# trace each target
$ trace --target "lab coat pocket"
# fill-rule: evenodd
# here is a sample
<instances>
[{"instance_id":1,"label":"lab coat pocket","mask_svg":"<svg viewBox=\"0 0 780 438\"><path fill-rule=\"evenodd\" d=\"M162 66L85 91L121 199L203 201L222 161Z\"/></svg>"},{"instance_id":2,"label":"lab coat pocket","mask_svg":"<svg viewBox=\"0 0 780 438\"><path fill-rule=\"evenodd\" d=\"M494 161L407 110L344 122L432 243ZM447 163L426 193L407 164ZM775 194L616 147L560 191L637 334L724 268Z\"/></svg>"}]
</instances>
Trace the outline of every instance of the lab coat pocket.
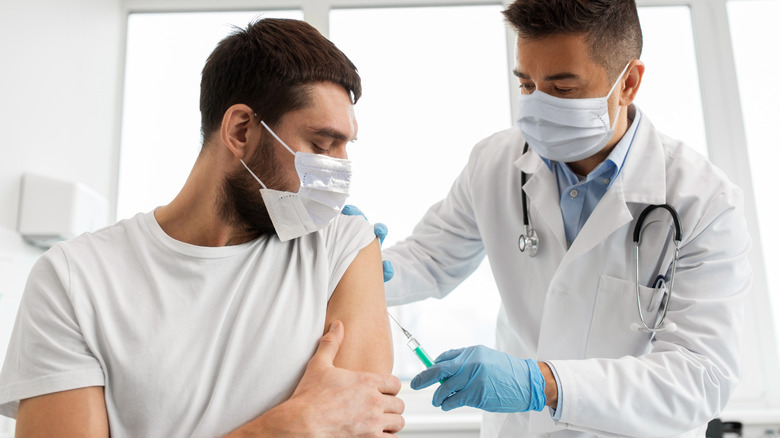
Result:
<instances>
[{"instance_id":1,"label":"lab coat pocket","mask_svg":"<svg viewBox=\"0 0 780 438\"><path fill-rule=\"evenodd\" d=\"M605 275L601 275L586 350L586 358L616 358L628 355L638 356L649 351L650 347L651 333L638 331L631 325L640 322L637 306L636 290L634 281L629 281ZM643 307L642 311L645 319L649 325L656 321L661 300L654 289L640 285L639 293Z\"/></svg>"}]
</instances>

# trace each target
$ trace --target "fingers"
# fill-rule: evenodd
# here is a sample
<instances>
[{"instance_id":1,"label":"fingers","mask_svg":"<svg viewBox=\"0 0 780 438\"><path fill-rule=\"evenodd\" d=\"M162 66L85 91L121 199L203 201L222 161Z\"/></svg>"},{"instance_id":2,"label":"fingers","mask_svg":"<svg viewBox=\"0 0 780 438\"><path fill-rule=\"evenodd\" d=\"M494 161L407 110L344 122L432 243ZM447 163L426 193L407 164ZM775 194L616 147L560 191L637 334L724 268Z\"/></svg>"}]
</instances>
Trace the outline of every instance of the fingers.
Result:
<instances>
[{"instance_id":1,"label":"fingers","mask_svg":"<svg viewBox=\"0 0 780 438\"><path fill-rule=\"evenodd\" d=\"M405 425L405 421L403 417L399 414L387 414L382 418L385 425L383 431L390 434L387 436L396 436L391 434L401 431Z\"/></svg>"},{"instance_id":2,"label":"fingers","mask_svg":"<svg viewBox=\"0 0 780 438\"><path fill-rule=\"evenodd\" d=\"M410 384L411 388L415 390L425 388L437 382L448 378L458 372L461 366L460 356L468 349L462 348L461 349L449 350L439 355L436 359L434 365L423 371L413 378Z\"/></svg>"},{"instance_id":3,"label":"fingers","mask_svg":"<svg viewBox=\"0 0 780 438\"><path fill-rule=\"evenodd\" d=\"M437 363L454 359L462 354L466 350L464 347L459 349L453 349L446 351L442 353L436 358L434 362Z\"/></svg>"},{"instance_id":4,"label":"fingers","mask_svg":"<svg viewBox=\"0 0 780 438\"><path fill-rule=\"evenodd\" d=\"M416 390L424 388L447 378L451 376L457 370L451 370L451 362L444 362L442 363L437 363L423 371L413 378L410 384L411 388Z\"/></svg>"},{"instance_id":5,"label":"fingers","mask_svg":"<svg viewBox=\"0 0 780 438\"><path fill-rule=\"evenodd\" d=\"M401 389L401 383L399 379L395 376L391 375L380 375L380 380L378 388L381 393L393 396L398 394Z\"/></svg>"},{"instance_id":6,"label":"fingers","mask_svg":"<svg viewBox=\"0 0 780 438\"><path fill-rule=\"evenodd\" d=\"M361 216L365 219L367 220L366 216L365 216L359 208L353 205L345 205L341 212L342 214L356 216Z\"/></svg>"},{"instance_id":7,"label":"fingers","mask_svg":"<svg viewBox=\"0 0 780 438\"><path fill-rule=\"evenodd\" d=\"M391 262L387 260L383 260L382 262L383 266L383 270L384 282L386 282L392 279L395 273L394 268Z\"/></svg>"},{"instance_id":8,"label":"fingers","mask_svg":"<svg viewBox=\"0 0 780 438\"><path fill-rule=\"evenodd\" d=\"M344 336L344 329L343 324L339 321L334 321L331 325L328 332L320 338L319 346L309 363L310 365L321 366L333 366L333 362L337 354Z\"/></svg>"},{"instance_id":9,"label":"fingers","mask_svg":"<svg viewBox=\"0 0 780 438\"><path fill-rule=\"evenodd\" d=\"M405 409L405 404L402 399L395 396L389 395L383 395L384 410L385 414L397 414L399 415L403 413Z\"/></svg>"},{"instance_id":10,"label":"fingers","mask_svg":"<svg viewBox=\"0 0 780 438\"><path fill-rule=\"evenodd\" d=\"M376 223L375 225L374 223L374 235L380 239L380 244L382 244L384 240L388 233L388 229L387 228L384 224L380 223Z\"/></svg>"},{"instance_id":11,"label":"fingers","mask_svg":"<svg viewBox=\"0 0 780 438\"><path fill-rule=\"evenodd\" d=\"M469 406L469 396L468 391L460 391L453 394L444 399L437 407L440 406L443 411L449 411L459 407Z\"/></svg>"},{"instance_id":12,"label":"fingers","mask_svg":"<svg viewBox=\"0 0 780 438\"><path fill-rule=\"evenodd\" d=\"M461 372L461 370L456 370L454 374L444 381L440 387L435 391L432 402L433 406L438 407L442 406L446 399L450 398L454 394L463 394L464 392L468 392L472 377L471 373L465 372Z\"/></svg>"}]
</instances>

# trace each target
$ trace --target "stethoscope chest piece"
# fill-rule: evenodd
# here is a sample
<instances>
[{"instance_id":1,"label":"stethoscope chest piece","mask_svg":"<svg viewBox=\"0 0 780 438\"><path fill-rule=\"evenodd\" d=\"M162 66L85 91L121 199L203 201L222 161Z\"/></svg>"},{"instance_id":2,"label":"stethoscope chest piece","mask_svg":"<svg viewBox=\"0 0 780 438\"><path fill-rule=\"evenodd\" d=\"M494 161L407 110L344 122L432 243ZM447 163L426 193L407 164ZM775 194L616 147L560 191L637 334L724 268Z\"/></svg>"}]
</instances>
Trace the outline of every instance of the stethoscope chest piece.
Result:
<instances>
[{"instance_id":1,"label":"stethoscope chest piece","mask_svg":"<svg viewBox=\"0 0 780 438\"><path fill-rule=\"evenodd\" d=\"M535 256L538 250L538 244L539 246L538 238L534 229L527 225L525 227L525 232L519 236L518 243L519 250L522 252L527 252L531 257Z\"/></svg>"}]
</instances>

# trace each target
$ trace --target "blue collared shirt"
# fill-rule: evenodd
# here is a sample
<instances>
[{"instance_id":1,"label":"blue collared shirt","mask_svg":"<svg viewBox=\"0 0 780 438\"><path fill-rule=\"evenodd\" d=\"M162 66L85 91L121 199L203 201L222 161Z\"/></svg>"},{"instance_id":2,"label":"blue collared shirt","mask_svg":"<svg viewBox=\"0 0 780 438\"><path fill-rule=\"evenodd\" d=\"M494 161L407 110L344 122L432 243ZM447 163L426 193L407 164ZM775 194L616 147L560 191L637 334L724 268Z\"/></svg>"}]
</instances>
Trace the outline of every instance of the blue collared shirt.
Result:
<instances>
[{"instance_id":1,"label":"blue collared shirt","mask_svg":"<svg viewBox=\"0 0 780 438\"><path fill-rule=\"evenodd\" d=\"M580 177L575 174L566 163L555 162L542 158L550 170L556 173L561 209L567 242L570 246L601 199L620 173L634 139L641 117L641 112L633 105L629 105L628 110L628 117L631 124L624 135L610 153L605 161L601 163L585 177ZM562 414L563 396L562 387L556 369L552 363L546 362L551 369L557 384L558 398L556 407L553 411L554 420L560 420Z\"/></svg>"},{"instance_id":2,"label":"blue collared shirt","mask_svg":"<svg viewBox=\"0 0 780 438\"><path fill-rule=\"evenodd\" d=\"M597 205L619 174L634 138L641 116L635 106L630 105L628 109L628 116L631 123L626 132L610 153L607 158L586 176L577 176L567 164L542 158L548 168L556 174L560 203L567 243L570 246Z\"/></svg>"}]
</instances>

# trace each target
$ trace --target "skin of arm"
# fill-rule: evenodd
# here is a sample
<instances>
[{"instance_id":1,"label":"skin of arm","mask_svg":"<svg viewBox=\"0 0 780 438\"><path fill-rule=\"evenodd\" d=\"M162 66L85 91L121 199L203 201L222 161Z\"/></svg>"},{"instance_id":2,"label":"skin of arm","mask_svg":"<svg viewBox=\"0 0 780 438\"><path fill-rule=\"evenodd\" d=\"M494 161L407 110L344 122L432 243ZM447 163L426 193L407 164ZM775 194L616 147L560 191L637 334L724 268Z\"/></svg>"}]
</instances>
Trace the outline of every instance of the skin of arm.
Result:
<instances>
[{"instance_id":1,"label":"skin of arm","mask_svg":"<svg viewBox=\"0 0 780 438\"><path fill-rule=\"evenodd\" d=\"M334 362L336 367L357 371L367 371L382 374L391 374L393 363L393 348L384 290L380 245L377 239L360 251L342 277L331 297L327 309L325 331L336 320L342 321L345 328L345 336L338 354Z\"/></svg>"},{"instance_id":2,"label":"skin of arm","mask_svg":"<svg viewBox=\"0 0 780 438\"><path fill-rule=\"evenodd\" d=\"M554 409L556 408L558 400L558 396L557 385L554 375L548 364L544 362L538 362L538 365L545 381L545 394L547 401L546 406L550 407Z\"/></svg>"},{"instance_id":3,"label":"skin of arm","mask_svg":"<svg viewBox=\"0 0 780 438\"><path fill-rule=\"evenodd\" d=\"M22 400L17 414L16 433L16 438L59 437L109 437L109 431L108 420L103 387L99 386L93 386L48 394L40 396Z\"/></svg>"}]
</instances>

